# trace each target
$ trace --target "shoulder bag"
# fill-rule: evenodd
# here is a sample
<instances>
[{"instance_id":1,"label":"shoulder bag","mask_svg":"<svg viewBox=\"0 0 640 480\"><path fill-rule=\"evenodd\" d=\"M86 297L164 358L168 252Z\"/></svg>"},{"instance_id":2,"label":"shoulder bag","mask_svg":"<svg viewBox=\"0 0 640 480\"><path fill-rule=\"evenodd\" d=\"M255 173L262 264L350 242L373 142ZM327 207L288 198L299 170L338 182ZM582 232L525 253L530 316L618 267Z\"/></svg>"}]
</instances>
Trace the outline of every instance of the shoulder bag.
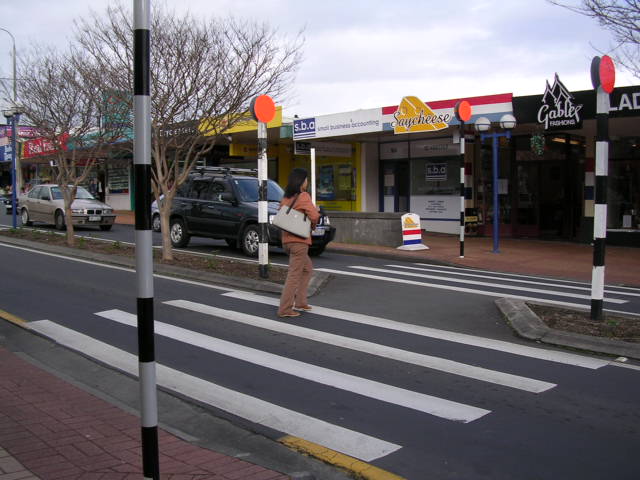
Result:
<instances>
[{"instance_id":1,"label":"shoulder bag","mask_svg":"<svg viewBox=\"0 0 640 480\"><path fill-rule=\"evenodd\" d=\"M272 220L272 224L279 228L302 238L307 238L310 236L311 222L305 213L292 209L298 197L297 195L290 206L282 206Z\"/></svg>"}]
</instances>

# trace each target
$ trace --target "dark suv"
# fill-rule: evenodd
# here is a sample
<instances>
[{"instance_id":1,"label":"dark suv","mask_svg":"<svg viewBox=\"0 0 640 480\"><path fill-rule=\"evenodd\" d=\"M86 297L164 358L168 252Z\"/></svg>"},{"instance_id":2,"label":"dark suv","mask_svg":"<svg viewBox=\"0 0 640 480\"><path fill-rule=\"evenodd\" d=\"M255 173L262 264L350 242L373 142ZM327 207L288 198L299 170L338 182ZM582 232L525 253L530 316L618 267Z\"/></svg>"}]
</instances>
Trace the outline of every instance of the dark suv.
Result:
<instances>
[{"instance_id":1,"label":"dark suv","mask_svg":"<svg viewBox=\"0 0 640 480\"><path fill-rule=\"evenodd\" d=\"M179 188L173 203L170 218L170 238L174 247L185 247L192 236L200 236L226 240L227 244L234 248L240 247L244 254L254 257L258 255L259 234L258 217L258 181L255 170L207 167L190 174L186 182ZM312 245L309 251L310 256L322 254L327 244L335 237L335 228L330 226L328 216L322 215L318 225L312 233ZM284 192L276 182L268 179L267 190L269 220L277 211ZM281 237L279 228L268 224L269 244L281 247Z\"/></svg>"}]
</instances>

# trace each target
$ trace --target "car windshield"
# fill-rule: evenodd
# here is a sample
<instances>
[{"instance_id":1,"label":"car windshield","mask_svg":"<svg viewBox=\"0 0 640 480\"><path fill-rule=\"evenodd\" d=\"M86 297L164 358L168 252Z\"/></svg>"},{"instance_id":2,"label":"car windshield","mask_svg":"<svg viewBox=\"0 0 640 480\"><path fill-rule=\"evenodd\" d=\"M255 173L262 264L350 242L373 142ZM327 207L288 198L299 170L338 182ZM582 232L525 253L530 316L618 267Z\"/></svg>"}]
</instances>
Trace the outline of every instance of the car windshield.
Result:
<instances>
[{"instance_id":1,"label":"car windshield","mask_svg":"<svg viewBox=\"0 0 640 480\"><path fill-rule=\"evenodd\" d=\"M84 188L79 186L76 193L76 199L85 199L90 200L95 198ZM55 186L56 187L51 187L51 193L54 200L59 200L63 199L63 194L59 187Z\"/></svg>"},{"instance_id":2,"label":"car windshield","mask_svg":"<svg viewBox=\"0 0 640 480\"><path fill-rule=\"evenodd\" d=\"M234 183L239 191L242 200L248 202L256 202L259 200L258 187L258 180L254 178L248 178L246 179L234 179ZM279 202L282 199L284 192L280 186L275 182L271 180L268 180L267 185L267 201Z\"/></svg>"}]
</instances>

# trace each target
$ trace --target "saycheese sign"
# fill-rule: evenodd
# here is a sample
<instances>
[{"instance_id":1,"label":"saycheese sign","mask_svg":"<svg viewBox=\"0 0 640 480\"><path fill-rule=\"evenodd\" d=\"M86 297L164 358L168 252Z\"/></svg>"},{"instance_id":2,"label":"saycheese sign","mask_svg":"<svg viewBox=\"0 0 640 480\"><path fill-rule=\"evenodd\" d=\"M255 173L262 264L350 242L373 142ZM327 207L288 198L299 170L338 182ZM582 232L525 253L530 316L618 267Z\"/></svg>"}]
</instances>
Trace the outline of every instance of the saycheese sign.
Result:
<instances>
[{"instance_id":1,"label":"saycheese sign","mask_svg":"<svg viewBox=\"0 0 640 480\"><path fill-rule=\"evenodd\" d=\"M392 124L395 134L417 132L436 131L448 128L452 116L450 113L440 113L436 114L430 107L415 96L406 96L402 100L393 116L395 120Z\"/></svg>"}]
</instances>

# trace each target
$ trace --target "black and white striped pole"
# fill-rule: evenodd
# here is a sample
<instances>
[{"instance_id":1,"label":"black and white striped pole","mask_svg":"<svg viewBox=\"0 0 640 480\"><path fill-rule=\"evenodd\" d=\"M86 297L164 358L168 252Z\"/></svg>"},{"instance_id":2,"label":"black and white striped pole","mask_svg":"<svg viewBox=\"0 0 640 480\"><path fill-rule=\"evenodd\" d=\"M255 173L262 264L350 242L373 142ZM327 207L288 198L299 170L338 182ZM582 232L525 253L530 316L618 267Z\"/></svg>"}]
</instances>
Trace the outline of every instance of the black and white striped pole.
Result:
<instances>
[{"instance_id":1,"label":"black and white striped pole","mask_svg":"<svg viewBox=\"0 0 640 480\"><path fill-rule=\"evenodd\" d=\"M151 212L151 149L150 92L150 0L134 0L134 167L135 189L135 234L137 285L137 311L141 428L143 475L145 479L159 480L158 423L154 334L153 291L153 270Z\"/></svg>"},{"instance_id":2,"label":"black and white striped pole","mask_svg":"<svg viewBox=\"0 0 640 480\"><path fill-rule=\"evenodd\" d=\"M465 148L464 123L470 119L472 110L468 101L458 101L454 110L457 118L460 124L459 130L460 156L460 254L460 258L464 258L464 246L465 224Z\"/></svg>"},{"instance_id":3,"label":"black and white striped pole","mask_svg":"<svg viewBox=\"0 0 640 480\"><path fill-rule=\"evenodd\" d=\"M254 98L251 103L250 109L254 118L258 123L257 133L258 141L258 153L257 157L259 190L258 205L259 241L258 247L259 267L259 274L261 278L268 278L268 247L269 243L268 234L268 184L267 133L267 123L272 120L275 115L275 105L272 99L266 95L261 95Z\"/></svg>"},{"instance_id":4,"label":"black and white striped pole","mask_svg":"<svg viewBox=\"0 0 640 480\"><path fill-rule=\"evenodd\" d=\"M593 86L596 91L596 126L595 191L593 262L591 294L591 319L599 321L603 319L606 229L607 223L607 187L609 140L608 125L610 102L609 94L613 91L615 83L615 68L611 58L606 55L602 57L594 57L591 64L591 78Z\"/></svg>"}]
</instances>

